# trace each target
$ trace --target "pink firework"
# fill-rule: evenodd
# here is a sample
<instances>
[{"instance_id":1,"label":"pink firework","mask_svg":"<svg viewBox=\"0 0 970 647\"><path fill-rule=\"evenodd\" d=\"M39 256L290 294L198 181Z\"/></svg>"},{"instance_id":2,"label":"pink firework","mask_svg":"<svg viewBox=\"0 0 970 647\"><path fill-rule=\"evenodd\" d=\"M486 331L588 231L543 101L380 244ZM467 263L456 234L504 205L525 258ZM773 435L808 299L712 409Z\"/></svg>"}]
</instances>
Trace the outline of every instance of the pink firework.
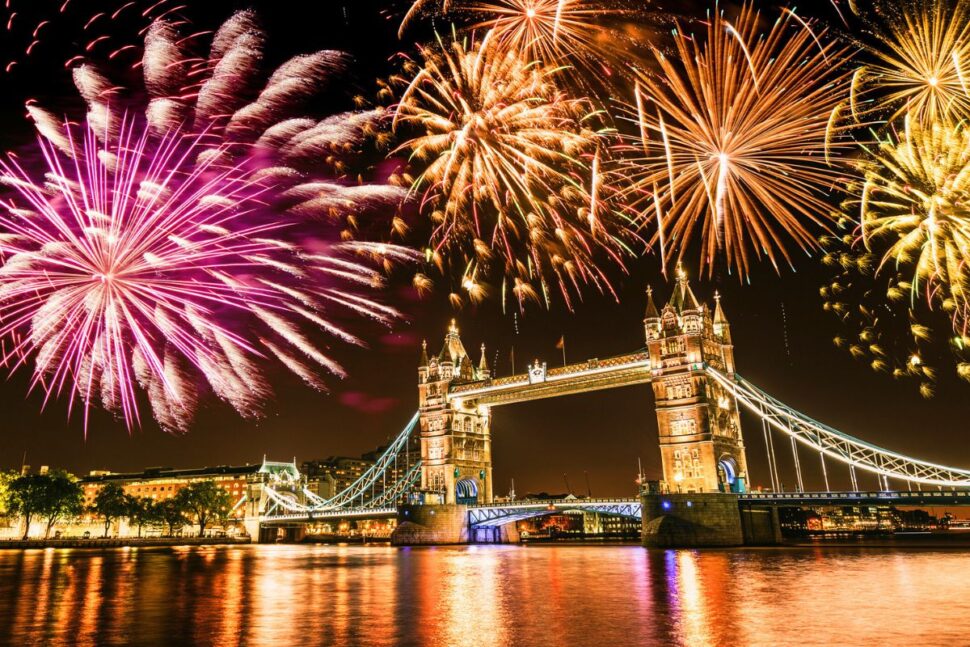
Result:
<instances>
[{"instance_id":1,"label":"pink firework","mask_svg":"<svg viewBox=\"0 0 970 647\"><path fill-rule=\"evenodd\" d=\"M318 390L324 388L317 369L342 376L342 367L313 341L321 329L345 342L362 343L351 333L330 322L327 315L335 306L388 323L395 315L392 309L335 285L350 283L369 285L380 279L372 269L347 257L369 247L363 243L314 244L313 252L291 239L291 228L267 203L272 184L265 173L231 162L220 150L205 146L204 161L193 162L203 146L199 138L172 134L154 138L133 120L122 119L116 145L106 150L89 127L78 144L67 131L71 156L40 138L46 169L42 179L35 178L13 158L0 163L2 183L15 190L1 217L0 335L12 341L2 359L16 367L34 358L33 384L52 396L66 393L83 402L85 413L95 401L124 417L129 426L138 422L138 388L146 392L158 422L168 429L186 429L196 405L201 380L245 417L257 416L270 390L264 368L272 357Z\"/></svg>"}]
</instances>

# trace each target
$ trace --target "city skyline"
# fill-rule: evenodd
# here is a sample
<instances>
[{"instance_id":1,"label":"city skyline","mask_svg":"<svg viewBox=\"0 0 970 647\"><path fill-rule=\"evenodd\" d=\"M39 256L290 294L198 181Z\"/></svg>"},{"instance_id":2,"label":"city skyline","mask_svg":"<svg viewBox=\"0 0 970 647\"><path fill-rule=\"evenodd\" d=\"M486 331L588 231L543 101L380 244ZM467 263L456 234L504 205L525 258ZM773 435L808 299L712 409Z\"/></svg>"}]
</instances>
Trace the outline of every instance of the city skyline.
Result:
<instances>
[{"instance_id":1,"label":"city skyline","mask_svg":"<svg viewBox=\"0 0 970 647\"><path fill-rule=\"evenodd\" d=\"M367 371L368 351L359 353L363 374L354 370L344 393L324 396L305 391L300 412L271 418L256 426L233 420L231 412L222 412L223 423L175 437L147 427L128 436L121 424L93 425L85 442L79 423L72 425L77 441L72 449L56 408L41 415L58 450L28 454L28 464L60 466L82 473L95 469L130 471L152 466L195 467L258 462L264 453L271 459L305 461L332 455L357 456L394 437L417 403L415 379L422 336L414 328L427 325L429 347L438 346L453 315L442 307L440 321L425 315L408 331L396 333L380 364L394 370ZM944 423L960 416L959 400L942 409L946 392L929 401L919 398L910 385L879 377L842 354L829 352L826 366L816 361L829 347L810 317L814 303L786 301L787 331L782 321L781 300L766 307L763 295L728 284L721 284L724 307L732 324L739 373L760 384L771 384L775 395L812 415L817 407L821 421L892 450L925 454L927 432L914 437L909 431L924 420L937 420L939 437L946 438ZM518 491L564 491L564 472L575 492L584 493L586 471L595 494L620 495L636 475L636 464L629 458L638 454L648 475L660 473L650 387L635 387L503 407L494 414L495 494L502 494L513 477ZM555 343L564 335L568 362L615 355L641 348L644 293L631 289L631 299L640 299L639 306L583 311L569 319L533 314L513 317L511 323L499 314L491 321L512 328L506 336L489 335L486 321L456 316L463 340L471 349L486 343L491 364L498 353L497 376L510 374L511 341L516 341L516 373L522 373L526 363L539 358L554 367L563 361ZM746 415L742 417L753 486L768 484L760 427ZM4 467L18 468L23 452L8 433L2 441ZM362 430L339 434L316 428L314 421L324 419L321 410L345 430L358 421ZM963 464L952 451L925 459L952 464ZM528 458L538 452L550 458L537 470ZM703 300L713 293L706 284L692 284ZM590 433L597 434L597 448L583 444ZM665 300L668 288L658 283L654 293ZM895 390L896 396L890 403L884 400L885 389ZM805 480L818 483L821 476L808 472ZM616 318L609 322L596 315L604 311ZM7 388L1 396L8 399L17 390ZM597 424L609 428L604 434L594 430ZM745 352L758 346L771 352ZM373 389L374 380L387 390ZM765 333L765 321L775 320ZM124 455L116 454L122 442Z\"/></svg>"}]
</instances>

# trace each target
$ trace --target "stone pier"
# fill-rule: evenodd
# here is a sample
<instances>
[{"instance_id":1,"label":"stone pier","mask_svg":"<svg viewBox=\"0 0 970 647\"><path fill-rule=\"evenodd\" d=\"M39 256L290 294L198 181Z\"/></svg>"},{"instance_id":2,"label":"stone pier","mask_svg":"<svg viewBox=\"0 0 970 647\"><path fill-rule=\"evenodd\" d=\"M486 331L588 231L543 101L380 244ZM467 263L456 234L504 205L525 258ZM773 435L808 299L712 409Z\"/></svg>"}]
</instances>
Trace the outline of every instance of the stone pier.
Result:
<instances>
[{"instance_id":1,"label":"stone pier","mask_svg":"<svg viewBox=\"0 0 970 647\"><path fill-rule=\"evenodd\" d=\"M642 538L644 546L663 548L727 547L747 545L772 545L781 543L781 532L777 509L765 506L760 508L748 506L740 507L737 494L728 493L709 493L671 494L645 493L641 495L642 511Z\"/></svg>"},{"instance_id":2,"label":"stone pier","mask_svg":"<svg viewBox=\"0 0 970 647\"><path fill-rule=\"evenodd\" d=\"M463 544L469 543L468 512L467 506L454 504L441 504L437 505L424 504L420 505L403 505L398 508L398 523L391 536L391 544L403 546Z\"/></svg>"},{"instance_id":3,"label":"stone pier","mask_svg":"<svg viewBox=\"0 0 970 647\"><path fill-rule=\"evenodd\" d=\"M641 496L642 512L642 533L643 545L647 547L672 548L716 547L739 546L745 544L737 496L733 494L718 493L662 494L646 493Z\"/></svg>"}]
</instances>

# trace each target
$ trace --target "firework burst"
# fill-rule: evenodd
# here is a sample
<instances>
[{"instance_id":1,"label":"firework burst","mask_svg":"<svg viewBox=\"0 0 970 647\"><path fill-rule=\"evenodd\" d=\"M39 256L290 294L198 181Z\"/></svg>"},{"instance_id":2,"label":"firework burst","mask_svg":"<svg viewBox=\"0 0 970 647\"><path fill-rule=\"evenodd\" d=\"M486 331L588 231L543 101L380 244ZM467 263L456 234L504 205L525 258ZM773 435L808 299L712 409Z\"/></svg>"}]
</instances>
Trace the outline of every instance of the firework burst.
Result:
<instances>
[{"instance_id":1,"label":"firework burst","mask_svg":"<svg viewBox=\"0 0 970 647\"><path fill-rule=\"evenodd\" d=\"M838 70L845 53L788 10L765 33L759 34L760 15L748 4L733 23L720 12L710 16L703 38L676 31L676 58L655 51L659 72L644 75L636 90L636 102L627 111L640 133L629 148L633 155L621 173L634 181L629 193L632 206L657 227L654 237L666 259L684 257L693 238L700 236L700 265L712 271L716 259L723 254L726 264L745 277L754 258L766 257L777 268L780 261L791 262L786 240L806 251L817 246L813 228L828 223L831 207L824 198L841 177L839 168L828 164L845 145L832 119L847 92L848 76Z\"/></svg>"},{"instance_id":2,"label":"firework burst","mask_svg":"<svg viewBox=\"0 0 970 647\"><path fill-rule=\"evenodd\" d=\"M10 74L29 70L31 61L61 51L67 56L66 67L86 57L101 56L111 60L127 60L140 50L135 43L125 38L125 34L134 34L146 28L155 20L167 19L173 22L181 21L177 14L187 7L173 0L136 1L132 0L104 0L97 2L82 0L5 0L0 10L3 22L4 38L0 48L7 59L1 63L3 72Z\"/></svg>"},{"instance_id":3,"label":"firework burst","mask_svg":"<svg viewBox=\"0 0 970 647\"><path fill-rule=\"evenodd\" d=\"M884 9L878 13L883 17L875 28L874 44L865 47L875 60L871 65L861 67L855 72L853 86L853 110L856 115L863 111L855 98L872 96L875 111L888 115L889 122L905 114L924 122L946 118L958 120L970 117L970 43L970 3L960 0L952 4L935 0L912 0L899 9Z\"/></svg>"},{"instance_id":4,"label":"firework burst","mask_svg":"<svg viewBox=\"0 0 970 647\"><path fill-rule=\"evenodd\" d=\"M435 260L464 268L462 285L473 300L487 292L481 284L494 275L501 276L504 292L510 288L519 302L544 299L548 305L550 289L558 289L567 302L585 283L610 292L609 281L594 259L598 251L619 263L624 249L611 212L599 202L599 151L603 138L591 128L597 122L586 101L567 98L556 85L557 68L527 61L515 52L493 47L493 32L482 41L469 45L457 40L422 50L423 62L403 92L395 112L395 129L413 133L398 149L409 152L413 163L420 171L411 184L434 226L430 247Z\"/></svg>"},{"instance_id":5,"label":"firework burst","mask_svg":"<svg viewBox=\"0 0 970 647\"><path fill-rule=\"evenodd\" d=\"M853 190L860 198L846 202L846 223L855 222L855 233L832 245L824 260L841 271L834 284L823 288L827 308L861 331L860 342L844 344L857 357L871 356L873 368L891 370L898 375L919 375L923 381L921 389L926 396L932 393L934 337L946 340L958 357L965 356L968 340L968 305L966 296L970 256L970 132L965 124L933 123L927 126L906 118L904 132L881 143L869 157L860 162L863 178ZM970 365L960 359L956 368L961 377L970 378ZM846 297L854 294L855 304Z\"/></svg>"},{"instance_id":6,"label":"firework burst","mask_svg":"<svg viewBox=\"0 0 970 647\"><path fill-rule=\"evenodd\" d=\"M879 267L892 266L897 269L910 268L909 285L914 296L920 294L929 303L962 300L970 258L970 132L965 125L932 124L926 127L907 119L905 130L899 138L882 143L872 159L863 163L864 181L859 188L861 198L858 202L862 241L869 250L883 249Z\"/></svg>"},{"instance_id":7,"label":"firework burst","mask_svg":"<svg viewBox=\"0 0 970 647\"><path fill-rule=\"evenodd\" d=\"M373 267L415 259L416 254L392 245L352 241L325 225L358 221L370 211L396 208L406 192L388 184L347 180L364 143L380 136L375 127L381 111L348 111L318 121L302 117L303 105L346 67L347 57L339 52L320 52L290 59L264 80L261 70L263 36L250 12L238 12L218 30L206 57L194 54L171 22L155 21L146 33L142 67L147 100L144 118L120 117L115 105L136 105L106 74L88 63L74 69L74 80L89 109L84 128L63 124L36 104L28 107L41 135L42 173L12 156L4 166L4 181L13 195L7 200L0 274L0 320L6 343L5 360L16 367L34 361L33 385L52 397L64 394L118 413L130 427L138 423L138 392L146 393L157 421L166 429L187 430L203 384L245 416L258 416L271 389L267 372L273 363L287 368L315 388L324 389L320 370L342 377L343 371L328 349L331 342L364 344L352 331L353 319L367 318L389 325L398 313L364 295L383 281Z\"/></svg>"}]
</instances>

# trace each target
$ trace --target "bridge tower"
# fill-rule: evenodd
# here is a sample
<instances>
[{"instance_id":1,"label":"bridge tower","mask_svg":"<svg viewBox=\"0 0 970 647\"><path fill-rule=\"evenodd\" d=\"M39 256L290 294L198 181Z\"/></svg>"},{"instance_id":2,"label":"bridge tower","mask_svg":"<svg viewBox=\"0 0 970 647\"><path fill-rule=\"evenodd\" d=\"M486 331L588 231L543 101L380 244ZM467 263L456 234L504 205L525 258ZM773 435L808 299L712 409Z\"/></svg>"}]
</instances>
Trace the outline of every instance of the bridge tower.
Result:
<instances>
[{"instance_id":1,"label":"bridge tower","mask_svg":"<svg viewBox=\"0 0 970 647\"><path fill-rule=\"evenodd\" d=\"M452 385L488 379L490 375L483 344L479 364L475 366L462 344L457 327L452 320L439 355L428 358L427 343L423 343L418 378L420 421L420 439L422 464L421 487L427 503L462 504L492 502L492 477L490 415L489 409L448 396Z\"/></svg>"},{"instance_id":2,"label":"bridge tower","mask_svg":"<svg viewBox=\"0 0 970 647\"><path fill-rule=\"evenodd\" d=\"M747 470L738 406L734 397L704 371L708 365L729 376L733 376L735 369L730 327L717 294L713 315L707 304L699 303L691 289L685 273L679 268L676 283L668 303L658 312L650 288L644 323L653 379L664 480L673 492L736 492L744 490Z\"/></svg>"}]
</instances>

